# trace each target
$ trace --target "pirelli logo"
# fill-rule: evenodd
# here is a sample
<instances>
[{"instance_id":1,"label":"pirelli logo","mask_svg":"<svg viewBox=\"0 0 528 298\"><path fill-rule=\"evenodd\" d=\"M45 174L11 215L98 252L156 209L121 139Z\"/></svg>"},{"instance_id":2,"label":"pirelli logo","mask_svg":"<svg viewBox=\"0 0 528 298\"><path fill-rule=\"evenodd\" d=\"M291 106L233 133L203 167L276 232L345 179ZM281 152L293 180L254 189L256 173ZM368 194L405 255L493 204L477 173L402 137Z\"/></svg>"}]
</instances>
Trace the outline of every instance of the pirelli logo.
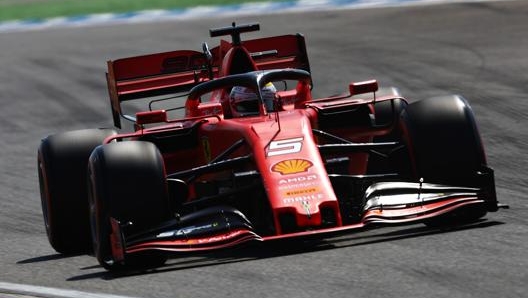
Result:
<instances>
[{"instance_id":1,"label":"pirelli logo","mask_svg":"<svg viewBox=\"0 0 528 298\"><path fill-rule=\"evenodd\" d=\"M286 191L282 194L285 196L289 196L288 197L292 196L296 196L303 195L311 194L319 192L319 189L315 187L311 187L313 188L304 188Z\"/></svg>"}]
</instances>

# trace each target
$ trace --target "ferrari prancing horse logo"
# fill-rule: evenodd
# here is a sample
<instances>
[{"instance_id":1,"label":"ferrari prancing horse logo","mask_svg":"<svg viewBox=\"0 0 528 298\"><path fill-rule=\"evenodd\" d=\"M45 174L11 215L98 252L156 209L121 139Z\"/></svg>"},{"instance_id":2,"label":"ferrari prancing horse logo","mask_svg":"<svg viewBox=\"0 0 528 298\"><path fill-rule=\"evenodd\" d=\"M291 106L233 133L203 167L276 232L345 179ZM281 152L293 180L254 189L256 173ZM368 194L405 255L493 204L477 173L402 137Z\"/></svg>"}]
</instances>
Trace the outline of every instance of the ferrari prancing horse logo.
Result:
<instances>
[{"instance_id":1,"label":"ferrari prancing horse logo","mask_svg":"<svg viewBox=\"0 0 528 298\"><path fill-rule=\"evenodd\" d=\"M211 160L211 150L209 140L207 137L203 137L205 138L202 138L202 142L204 153L204 155L206 162L210 162Z\"/></svg>"}]
</instances>

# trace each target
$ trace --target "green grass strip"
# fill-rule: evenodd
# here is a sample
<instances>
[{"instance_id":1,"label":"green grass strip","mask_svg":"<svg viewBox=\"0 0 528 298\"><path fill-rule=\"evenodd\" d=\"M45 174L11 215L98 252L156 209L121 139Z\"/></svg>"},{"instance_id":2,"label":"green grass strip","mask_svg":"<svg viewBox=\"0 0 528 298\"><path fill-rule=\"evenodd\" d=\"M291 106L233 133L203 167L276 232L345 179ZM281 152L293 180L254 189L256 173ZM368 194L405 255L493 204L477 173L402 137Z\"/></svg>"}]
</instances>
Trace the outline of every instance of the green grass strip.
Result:
<instances>
[{"instance_id":1,"label":"green grass strip","mask_svg":"<svg viewBox=\"0 0 528 298\"><path fill-rule=\"evenodd\" d=\"M111 12L114 13L119 13L153 9L171 9L186 8L195 6L210 5L220 6L252 2L262 2L267 0L0 0L0 21L12 20L43 19L62 16L70 16ZM288 0L271 0L277 2L283 2Z\"/></svg>"}]
</instances>

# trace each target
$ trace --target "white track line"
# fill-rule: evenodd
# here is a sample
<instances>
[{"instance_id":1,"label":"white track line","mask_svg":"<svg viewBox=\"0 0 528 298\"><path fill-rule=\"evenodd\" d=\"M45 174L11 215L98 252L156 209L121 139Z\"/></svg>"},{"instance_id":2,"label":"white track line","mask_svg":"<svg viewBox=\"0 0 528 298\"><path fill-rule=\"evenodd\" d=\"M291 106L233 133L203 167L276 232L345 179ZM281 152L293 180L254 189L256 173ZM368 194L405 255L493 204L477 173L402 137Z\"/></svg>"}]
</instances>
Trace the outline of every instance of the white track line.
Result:
<instances>
[{"instance_id":1,"label":"white track line","mask_svg":"<svg viewBox=\"0 0 528 298\"><path fill-rule=\"evenodd\" d=\"M0 297L2 297L2 294L10 294L19 295L22 297L26 297L57 298L132 298L134 297L126 296L114 295L93 293L85 292L74 290L70 290L55 288L22 284L10 283L4 282L0 282Z\"/></svg>"}]
</instances>

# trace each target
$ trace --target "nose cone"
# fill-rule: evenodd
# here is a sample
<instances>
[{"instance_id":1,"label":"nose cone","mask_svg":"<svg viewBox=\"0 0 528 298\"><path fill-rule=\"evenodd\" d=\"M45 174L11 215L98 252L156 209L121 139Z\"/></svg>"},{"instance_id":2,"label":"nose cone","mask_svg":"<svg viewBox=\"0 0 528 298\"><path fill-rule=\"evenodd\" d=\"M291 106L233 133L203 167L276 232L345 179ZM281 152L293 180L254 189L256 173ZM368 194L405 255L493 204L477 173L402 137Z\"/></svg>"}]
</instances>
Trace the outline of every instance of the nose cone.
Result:
<instances>
[{"instance_id":1,"label":"nose cone","mask_svg":"<svg viewBox=\"0 0 528 298\"><path fill-rule=\"evenodd\" d=\"M336 224L341 225L337 200L316 143L313 136L310 121L304 112L297 111L292 112L281 112L278 116L280 120L280 131L277 122L271 121L256 123L252 126L255 138L252 142L255 160L260 172L274 218L278 233L315 229L325 224L326 213L331 214L332 221ZM270 131L270 127L277 129Z\"/></svg>"}]
</instances>

